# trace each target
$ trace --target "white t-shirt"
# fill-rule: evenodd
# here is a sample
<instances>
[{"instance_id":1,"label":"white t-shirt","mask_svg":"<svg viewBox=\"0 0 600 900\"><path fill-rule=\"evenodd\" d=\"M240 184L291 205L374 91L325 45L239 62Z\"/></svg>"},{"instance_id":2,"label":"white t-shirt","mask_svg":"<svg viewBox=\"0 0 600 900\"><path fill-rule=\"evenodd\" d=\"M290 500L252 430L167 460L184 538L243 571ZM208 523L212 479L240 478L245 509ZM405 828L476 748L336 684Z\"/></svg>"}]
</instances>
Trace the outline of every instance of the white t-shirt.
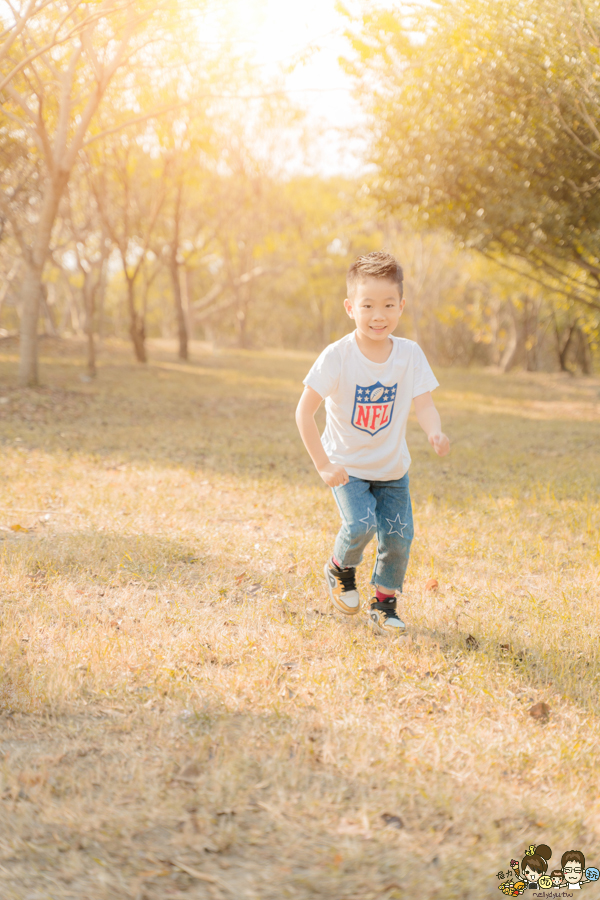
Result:
<instances>
[{"instance_id":1,"label":"white t-shirt","mask_svg":"<svg viewBox=\"0 0 600 900\"><path fill-rule=\"evenodd\" d=\"M320 440L331 462L344 466L349 475L368 480L393 480L401 478L407 471L411 460L405 437L407 420L413 398L436 388L438 383L421 348L415 342L392 336L393 348L385 363L371 362L360 350L353 332L327 347L317 359L303 382L325 398L326 412L326 427Z\"/></svg>"}]
</instances>

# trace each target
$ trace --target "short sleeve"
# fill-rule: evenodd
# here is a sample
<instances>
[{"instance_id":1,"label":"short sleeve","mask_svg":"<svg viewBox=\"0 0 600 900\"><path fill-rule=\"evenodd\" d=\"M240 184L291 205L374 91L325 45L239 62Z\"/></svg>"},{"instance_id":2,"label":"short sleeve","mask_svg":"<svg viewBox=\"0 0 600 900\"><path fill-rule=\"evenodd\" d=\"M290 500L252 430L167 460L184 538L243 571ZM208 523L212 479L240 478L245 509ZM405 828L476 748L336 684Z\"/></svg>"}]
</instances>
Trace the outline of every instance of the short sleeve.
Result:
<instances>
[{"instance_id":1,"label":"short sleeve","mask_svg":"<svg viewBox=\"0 0 600 900\"><path fill-rule=\"evenodd\" d=\"M338 384L341 370L341 360L339 352L335 345L331 345L322 352L313 365L303 382L305 386L310 387L318 393L321 397L326 398L334 391Z\"/></svg>"},{"instance_id":2,"label":"short sleeve","mask_svg":"<svg viewBox=\"0 0 600 900\"><path fill-rule=\"evenodd\" d=\"M415 343L414 362L413 398L430 391L434 390L439 384L430 366L422 349Z\"/></svg>"}]
</instances>

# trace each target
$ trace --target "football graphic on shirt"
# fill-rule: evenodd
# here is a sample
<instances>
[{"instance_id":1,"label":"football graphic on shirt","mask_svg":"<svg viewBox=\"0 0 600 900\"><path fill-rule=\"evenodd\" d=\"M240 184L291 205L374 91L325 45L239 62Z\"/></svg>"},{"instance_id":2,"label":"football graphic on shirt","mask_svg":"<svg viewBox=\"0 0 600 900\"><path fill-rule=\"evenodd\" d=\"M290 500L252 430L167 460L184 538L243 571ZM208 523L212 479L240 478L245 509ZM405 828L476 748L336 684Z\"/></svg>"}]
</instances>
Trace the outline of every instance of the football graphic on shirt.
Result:
<instances>
[{"instance_id":1,"label":"football graphic on shirt","mask_svg":"<svg viewBox=\"0 0 600 900\"><path fill-rule=\"evenodd\" d=\"M389 425L392 419L397 389L397 383L391 386L385 386L378 382L369 386L356 385L354 407L351 422L354 427L371 435L375 435Z\"/></svg>"}]
</instances>

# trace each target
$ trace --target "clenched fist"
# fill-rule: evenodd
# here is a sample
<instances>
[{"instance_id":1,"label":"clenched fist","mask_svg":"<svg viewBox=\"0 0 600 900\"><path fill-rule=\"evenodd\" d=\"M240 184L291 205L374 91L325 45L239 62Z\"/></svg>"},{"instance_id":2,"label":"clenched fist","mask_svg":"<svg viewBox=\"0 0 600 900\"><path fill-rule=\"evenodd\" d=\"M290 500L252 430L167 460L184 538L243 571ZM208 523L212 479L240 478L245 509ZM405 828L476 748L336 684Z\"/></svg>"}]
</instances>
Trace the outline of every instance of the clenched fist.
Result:
<instances>
[{"instance_id":1,"label":"clenched fist","mask_svg":"<svg viewBox=\"0 0 600 900\"><path fill-rule=\"evenodd\" d=\"M344 467L338 464L330 463L319 470L319 474L326 484L331 487L335 487L347 484L349 481L349 477Z\"/></svg>"}]
</instances>

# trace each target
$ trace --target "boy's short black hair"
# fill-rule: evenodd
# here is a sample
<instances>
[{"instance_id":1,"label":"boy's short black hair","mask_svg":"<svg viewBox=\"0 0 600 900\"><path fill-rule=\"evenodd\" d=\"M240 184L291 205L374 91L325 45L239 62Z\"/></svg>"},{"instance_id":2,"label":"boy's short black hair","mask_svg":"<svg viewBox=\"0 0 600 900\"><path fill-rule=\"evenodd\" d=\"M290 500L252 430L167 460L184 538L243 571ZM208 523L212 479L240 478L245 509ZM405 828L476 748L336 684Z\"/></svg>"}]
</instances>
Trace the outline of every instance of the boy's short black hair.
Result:
<instances>
[{"instance_id":1,"label":"boy's short black hair","mask_svg":"<svg viewBox=\"0 0 600 900\"><path fill-rule=\"evenodd\" d=\"M370 277L385 279L395 282L398 288L401 299L403 295L403 269L393 255L384 251L375 251L366 255L358 257L350 267L347 274L347 295L349 299L353 299L357 286L360 281Z\"/></svg>"}]
</instances>

